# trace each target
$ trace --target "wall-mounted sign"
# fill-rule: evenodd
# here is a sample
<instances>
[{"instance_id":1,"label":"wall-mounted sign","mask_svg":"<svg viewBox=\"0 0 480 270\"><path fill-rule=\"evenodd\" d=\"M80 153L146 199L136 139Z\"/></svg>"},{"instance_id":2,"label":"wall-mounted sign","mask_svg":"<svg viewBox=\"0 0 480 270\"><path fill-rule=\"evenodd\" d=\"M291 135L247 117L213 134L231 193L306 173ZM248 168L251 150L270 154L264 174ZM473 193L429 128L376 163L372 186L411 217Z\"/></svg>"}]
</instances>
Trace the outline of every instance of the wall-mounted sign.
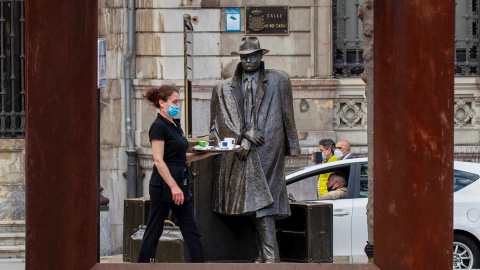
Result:
<instances>
[{"instance_id":1,"label":"wall-mounted sign","mask_svg":"<svg viewBox=\"0 0 480 270\"><path fill-rule=\"evenodd\" d=\"M241 31L241 9L226 9L226 31Z\"/></svg>"},{"instance_id":2,"label":"wall-mounted sign","mask_svg":"<svg viewBox=\"0 0 480 270\"><path fill-rule=\"evenodd\" d=\"M97 45L98 43L97 52L98 56L97 65L97 86L98 88L106 86L106 64L107 66L106 55L107 50L106 45L106 40L102 38L98 38Z\"/></svg>"},{"instance_id":3,"label":"wall-mounted sign","mask_svg":"<svg viewBox=\"0 0 480 270\"><path fill-rule=\"evenodd\" d=\"M276 7L272 6L245 6L245 35L289 35L289 7L287 6Z\"/></svg>"}]
</instances>

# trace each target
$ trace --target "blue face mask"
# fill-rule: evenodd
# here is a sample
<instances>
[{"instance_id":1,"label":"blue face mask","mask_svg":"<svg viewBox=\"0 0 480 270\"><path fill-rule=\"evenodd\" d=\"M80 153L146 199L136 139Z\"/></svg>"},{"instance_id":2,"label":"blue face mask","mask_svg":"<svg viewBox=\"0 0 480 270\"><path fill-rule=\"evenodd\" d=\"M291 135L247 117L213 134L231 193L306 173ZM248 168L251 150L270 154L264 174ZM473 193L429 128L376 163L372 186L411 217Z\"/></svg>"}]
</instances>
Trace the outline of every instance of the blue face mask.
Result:
<instances>
[{"instance_id":1,"label":"blue face mask","mask_svg":"<svg viewBox=\"0 0 480 270\"><path fill-rule=\"evenodd\" d=\"M322 162L325 162L326 160L325 154L322 152L321 151L322 158Z\"/></svg>"},{"instance_id":2,"label":"blue face mask","mask_svg":"<svg viewBox=\"0 0 480 270\"><path fill-rule=\"evenodd\" d=\"M169 116L174 117L178 115L180 108L180 107L173 105L169 104L169 109L165 111Z\"/></svg>"}]
</instances>

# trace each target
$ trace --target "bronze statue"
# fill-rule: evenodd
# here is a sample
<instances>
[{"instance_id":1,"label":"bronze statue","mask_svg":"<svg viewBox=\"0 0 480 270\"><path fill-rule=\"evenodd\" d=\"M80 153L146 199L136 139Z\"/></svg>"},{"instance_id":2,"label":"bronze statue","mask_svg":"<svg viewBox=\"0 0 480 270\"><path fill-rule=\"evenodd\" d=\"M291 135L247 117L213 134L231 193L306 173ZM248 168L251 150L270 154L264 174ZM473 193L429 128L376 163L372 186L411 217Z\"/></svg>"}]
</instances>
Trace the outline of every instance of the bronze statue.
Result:
<instances>
[{"instance_id":1,"label":"bronze statue","mask_svg":"<svg viewBox=\"0 0 480 270\"><path fill-rule=\"evenodd\" d=\"M244 37L241 42L240 50L231 55L239 55L241 60L237 67L233 77L220 82L214 88L211 101L211 122L210 137L218 142L227 137L233 137L240 143L242 148L241 152L223 154L221 158L218 181L215 185L214 211L221 214L232 215L250 215L254 217L254 222L260 237L261 243L260 252L263 262L279 262L278 246L276 242L275 219L284 218L290 216L290 211L285 182L285 155L296 156L300 155L300 150L294 118L291 83L288 75L282 71L265 69L262 56L270 51L261 48L257 37Z\"/></svg>"}]
</instances>

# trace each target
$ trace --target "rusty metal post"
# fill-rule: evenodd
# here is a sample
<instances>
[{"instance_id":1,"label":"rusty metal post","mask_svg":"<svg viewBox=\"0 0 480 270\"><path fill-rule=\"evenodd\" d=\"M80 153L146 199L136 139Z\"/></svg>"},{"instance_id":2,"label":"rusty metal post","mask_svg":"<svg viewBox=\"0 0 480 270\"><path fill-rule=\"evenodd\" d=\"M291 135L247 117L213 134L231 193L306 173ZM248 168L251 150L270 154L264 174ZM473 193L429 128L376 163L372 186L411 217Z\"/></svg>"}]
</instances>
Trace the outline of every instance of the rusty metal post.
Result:
<instances>
[{"instance_id":1,"label":"rusty metal post","mask_svg":"<svg viewBox=\"0 0 480 270\"><path fill-rule=\"evenodd\" d=\"M426 265L430 269L452 269L453 213L453 135L454 77L454 22L455 1L447 0L407 0L397 1L374 1L374 33L375 37L374 54L374 94L375 98L374 107L375 114L374 125L374 175L375 181L374 198L374 211L375 265L382 269L415 269Z\"/></svg>"},{"instance_id":2,"label":"rusty metal post","mask_svg":"<svg viewBox=\"0 0 480 270\"><path fill-rule=\"evenodd\" d=\"M46 0L26 1L26 36L27 40L26 71L27 88L26 139L26 270L59 269L91 269L97 262L98 191L97 82L97 1L71 0L56 1Z\"/></svg>"}]
</instances>

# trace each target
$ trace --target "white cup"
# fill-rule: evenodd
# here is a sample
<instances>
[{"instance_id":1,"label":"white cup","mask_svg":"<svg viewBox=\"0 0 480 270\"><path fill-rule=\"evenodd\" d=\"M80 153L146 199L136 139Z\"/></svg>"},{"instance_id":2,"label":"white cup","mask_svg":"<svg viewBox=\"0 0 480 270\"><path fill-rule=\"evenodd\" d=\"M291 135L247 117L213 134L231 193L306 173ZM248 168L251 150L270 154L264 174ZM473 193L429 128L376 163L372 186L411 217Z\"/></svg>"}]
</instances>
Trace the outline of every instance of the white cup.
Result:
<instances>
[{"instance_id":1,"label":"white cup","mask_svg":"<svg viewBox=\"0 0 480 270\"><path fill-rule=\"evenodd\" d=\"M219 143L219 147L222 149L227 149L228 147L228 142L226 141L220 141Z\"/></svg>"},{"instance_id":2,"label":"white cup","mask_svg":"<svg viewBox=\"0 0 480 270\"><path fill-rule=\"evenodd\" d=\"M227 148L232 149L234 147L235 143L235 138L224 138L224 140L222 140L227 142Z\"/></svg>"}]
</instances>

